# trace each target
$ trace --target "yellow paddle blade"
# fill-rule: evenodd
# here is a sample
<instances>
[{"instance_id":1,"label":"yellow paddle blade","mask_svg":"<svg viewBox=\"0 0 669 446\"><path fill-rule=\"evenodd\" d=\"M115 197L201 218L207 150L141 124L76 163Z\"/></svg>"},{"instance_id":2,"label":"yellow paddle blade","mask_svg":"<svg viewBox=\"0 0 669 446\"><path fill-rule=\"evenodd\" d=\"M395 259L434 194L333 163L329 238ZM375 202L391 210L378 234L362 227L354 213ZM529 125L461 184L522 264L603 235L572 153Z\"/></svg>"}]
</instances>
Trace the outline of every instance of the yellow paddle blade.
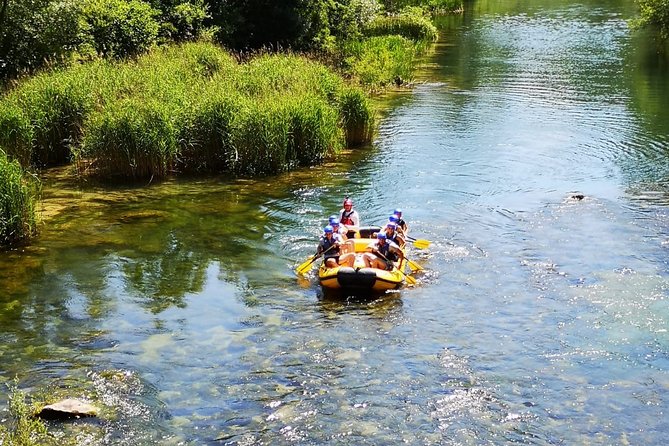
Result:
<instances>
[{"instance_id":1,"label":"yellow paddle blade","mask_svg":"<svg viewBox=\"0 0 669 446\"><path fill-rule=\"evenodd\" d=\"M317 256L314 256L301 264L296 268L296 272L299 274L304 274L310 270L312 263L316 260Z\"/></svg>"},{"instance_id":2,"label":"yellow paddle blade","mask_svg":"<svg viewBox=\"0 0 669 446\"><path fill-rule=\"evenodd\" d=\"M429 247L430 245L430 241L423 239L414 239L413 242L414 246L419 249L425 249Z\"/></svg>"},{"instance_id":3,"label":"yellow paddle blade","mask_svg":"<svg viewBox=\"0 0 669 446\"><path fill-rule=\"evenodd\" d=\"M425 269L420 265L413 261L409 259L406 259L409 267L412 271L420 271Z\"/></svg>"},{"instance_id":4,"label":"yellow paddle blade","mask_svg":"<svg viewBox=\"0 0 669 446\"><path fill-rule=\"evenodd\" d=\"M413 285L415 285L417 283L416 279L410 276L405 274L405 278L408 284Z\"/></svg>"}]
</instances>

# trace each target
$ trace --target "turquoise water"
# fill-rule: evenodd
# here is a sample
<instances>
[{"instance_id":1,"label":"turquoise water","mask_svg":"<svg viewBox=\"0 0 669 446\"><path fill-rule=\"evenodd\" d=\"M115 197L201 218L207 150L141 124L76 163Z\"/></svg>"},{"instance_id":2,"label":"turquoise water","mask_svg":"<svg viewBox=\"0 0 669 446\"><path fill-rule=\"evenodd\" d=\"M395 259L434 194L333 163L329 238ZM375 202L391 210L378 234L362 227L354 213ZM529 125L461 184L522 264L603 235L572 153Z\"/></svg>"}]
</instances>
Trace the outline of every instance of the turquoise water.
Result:
<instances>
[{"instance_id":1,"label":"turquoise water","mask_svg":"<svg viewBox=\"0 0 669 446\"><path fill-rule=\"evenodd\" d=\"M665 65L648 42L627 27L634 8L621 1L515 1L470 3L465 15L441 20L442 39L427 58L413 90L385 95L379 133L372 147L346 154L332 164L260 180L190 179L120 189L73 183L54 171L45 186L44 224L39 239L25 250L0 255L0 380L8 382L17 376L22 389L93 398L104 409L102 418L50 427L79 437L82 444L449 444L663 444L669 432L667 390L669 386L669 311L667 307L669 226L667 168L669 83ZM299 280L292 269L313 253L319 231L347 194L352 197L365 223L381 223L395 206L403 208L414 236L432 241L429 250L411 250L410 257L425 267L417 286L367 302L324 299L312 275Z\"/></svg>"}]
</instances>

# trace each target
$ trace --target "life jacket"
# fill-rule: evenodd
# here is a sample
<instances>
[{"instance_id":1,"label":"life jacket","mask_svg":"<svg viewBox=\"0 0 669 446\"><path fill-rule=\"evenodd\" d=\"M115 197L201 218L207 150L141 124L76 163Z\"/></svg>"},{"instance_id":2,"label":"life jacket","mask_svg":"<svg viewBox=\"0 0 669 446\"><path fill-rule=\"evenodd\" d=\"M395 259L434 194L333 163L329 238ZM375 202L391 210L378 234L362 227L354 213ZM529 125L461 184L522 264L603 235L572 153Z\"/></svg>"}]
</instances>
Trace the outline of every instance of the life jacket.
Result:
<instances>
[{"instance_id":1,"label":"life jacket","mask_svg":"<svg viewBox=\"0 0 669 446\"><path fill-rule=\"evenodd\" d=\"M350 212L346 212L345 210L341 212L340 224L341 224L349 226L350 225L354 225L354 224L353 220L349 217L356 211L352 210Z\"/></svg>"},{"instance_id":2,"label":"life jacket","mask_svg":"<svg viewBox=\"0 0 669 446\"><path fill-rule=\"evenodd\" d=\"M390 250L391 246L389 242L387 241L385 242L382 247L379 243L376 243L376 249L387 259L391 261L396 261L398 258L397 254L393 252Z\"/></svg>"},{"instance_id":3,"label":"life jacket","mask_svg":"<svg viewBox=\"0 0 669 446\"><path fill-rule=\"evenodd\" d=\"M335 257L340 255L340 248L328 249L339 240L333 235L329 240L326 236L321 237L320 246L320 252L325 252L324 257L326 258Z\"/></svg>"}]
</instances>

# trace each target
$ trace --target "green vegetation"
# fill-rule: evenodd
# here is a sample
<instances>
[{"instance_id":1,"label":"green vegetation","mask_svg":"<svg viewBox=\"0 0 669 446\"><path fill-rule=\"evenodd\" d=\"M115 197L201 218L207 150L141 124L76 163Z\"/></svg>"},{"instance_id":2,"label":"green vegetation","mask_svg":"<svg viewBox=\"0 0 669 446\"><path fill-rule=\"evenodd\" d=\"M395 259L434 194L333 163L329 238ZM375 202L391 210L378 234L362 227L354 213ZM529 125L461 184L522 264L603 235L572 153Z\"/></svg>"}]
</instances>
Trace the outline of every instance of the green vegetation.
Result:
<instances>
[{"instance_id":1,"label":"green vegetation","mask_svg":"<svg viewBox=\"0 0 669 446\"><path fill-rule=\"evenodd\" d=\"M15 243L34 233L35 180L22 169L47 167L75 162L81 175L127 179L158 179L181 172L229 173L235 175L269 174L317 163L337 153L343 147L365 144L372 139L374 115L366 93L411 81L417 55L438 36L428 12L458 9L462 3L452 0L287 0L281 3L258 0L211 2L204 0L15 0L0 0L0 82L11 80L0 100L0 146L3 175L12 176L14 183L7 182L2 211L0 245ZM283 51L283 55L271 54L267 48L293 47L330 62L339 72L307 58ZM213 43L212 38L233 48L265 48L256 52L243 52L244 64ZM22 73L32 75L17 81ZM163 43L197 41L167 45Z\"/></svg>"},{"instance_id":2,"label":"green vegetation","mask_svg":"<svg viewBox=\"0 0 669 446\"><path fill-rule=\"evenodd\" d=\"M669 1L665 0L635 0L640 10L640 16L634 23L635 26L642 27L649 27L657 30L659 37L663 40L669 39Z\"/></svg>"},{"instance_id":3,"label":"green vegetation","mask_svg":"<svg viewBox=\"0 0 669 446\"><path fill-rule=\"evenodd\" d=\"M16 382L9 387L9 411L10 417L9 424L5 426L0 425L0 445L15 446L43 446L61 444L63 443L49 434L44 423L33 415L34 411L30 404L26 400L26 395L18 389Z\"/></svg>"},{"instance_id":4,"label":"green vegetation","mask_svg":"<svg viewBox=\"0 0 669 446\"><path fill-rule=\"evenodd\" d=\"M144 178L161 178L173 173L189 171L242 174L267 174L316 163L335 153L345 144L360 144L370 141L373 113L361 90L346 85L341 77L322 64L293 54L260 54L242 64L213 44L190 43L155 50L131 62L96 62L35 76L9 92L0 104L0 126L9 130L0 143L10 156L28 165L49 166L75 160L83 172L101 177Z\"/></svg>"},{"instance_id":5,"label":"green vegetation","mask_svg":"<svg viewBox=\"0 0 669 446\"><path fill-rule=\"evenodd\" d=\"M37 182L32 176L26 175L17 161L11 161L4 152L0 149L0 246L13 244L23 240L34 233L36 224L35 209L38 192Z\"/></svg>"}]
</instances>

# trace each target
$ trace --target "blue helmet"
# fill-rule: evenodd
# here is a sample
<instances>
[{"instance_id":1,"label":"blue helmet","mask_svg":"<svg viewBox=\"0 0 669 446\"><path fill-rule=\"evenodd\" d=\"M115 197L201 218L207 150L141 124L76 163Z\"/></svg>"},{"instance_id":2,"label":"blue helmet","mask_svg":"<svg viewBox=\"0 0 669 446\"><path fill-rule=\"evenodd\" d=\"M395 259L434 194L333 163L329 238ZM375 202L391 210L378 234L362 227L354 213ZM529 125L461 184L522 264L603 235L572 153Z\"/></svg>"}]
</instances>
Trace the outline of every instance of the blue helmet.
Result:
<instances>
[{"instance_id":1,"label":"blue helmet","mask_svg":"<svg viewBox=\"0 0 669 446\"><path fill-rule=\"evenodd\" d=\"M399 217L398 219L397 215L394 214L389 217L389 222L396 223L399 221Z\"/></svg>"},{"instance_id":2,"label":"blue helmet","mask_svg":"<svg viewBox=\"0 0 669 446\"><path fill-rule=\"evenodd\" d=\"M393 214L395 214L399 216L403 215L402 214L402 210L400 208L396 208L393 212Z\"/></svg>"},{"instance_id":3,"label":"blue helmet","mask_svg":"<svg viewBox=\"0 0 669 446\"><path fill-rule=\"evenodd\" d=\"M332 224L334 220L338 220L338 216L336 215L331 215L329 218L329 223Z\"/></svg>"},{"instance_id":4,"label":"blue helmet","mask_svg":"<svg viewBox=\"0 0 669 446\"><path fill-rule=\"evenodd\" d=\"M337 218L330 220L330 225L334 227L340 225L340 220Z\"/></svg>"},{"instance_id":5,"label":"blue helmet","mask_svg":"<svg viewBox=\"0 0 669 446\"><path fill-rule=\"evenodd\" d=\"M381 239L385 240L386 239L386 235L384 233L380 232L378 233L377 233L376 237L378 238L376 239Z\"/></svg>"},{"instance_id":6,"label":"blue helmet","mask_svg":"<svg viewBox=\"0 0 669 446\"><path fill-rule=\"evenodd\" d=\"M324 233L333 233L333 227L331 225L327 225L324 229Z\"/></svg>"},{"instance_id":7,"label":"blue helmet","mask_svg":"<svg viewBox=\"0 0 669 446\"><path fill-rule=\"evenodd\" d=\"M394 230L397 228L397 224L392 222L388 222L390 223L387 223L386 228L390 228Z\"/></svg>"}]
</instances>

